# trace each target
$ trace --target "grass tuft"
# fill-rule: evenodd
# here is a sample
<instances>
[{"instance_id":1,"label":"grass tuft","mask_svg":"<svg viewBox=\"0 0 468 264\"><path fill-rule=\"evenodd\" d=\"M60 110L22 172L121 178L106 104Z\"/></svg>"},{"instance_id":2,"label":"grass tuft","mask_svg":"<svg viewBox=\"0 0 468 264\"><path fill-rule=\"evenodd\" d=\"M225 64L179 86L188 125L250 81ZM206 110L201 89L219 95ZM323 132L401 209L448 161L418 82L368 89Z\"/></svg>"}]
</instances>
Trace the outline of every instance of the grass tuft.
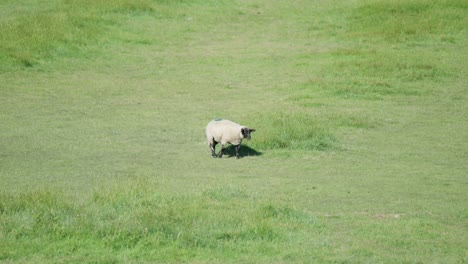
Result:
<instances>
[{"instance_id":1,"label":"grass tuft","mask_svg":"<svg viewBox=\"0 0 468 264\"><path fill-rule=\"evenodd\" d=\"M274 112L274 113L259 115L253 118L249 123L255 124L257 131L255 137L251 144L254 148L265 149L287 149L316 150L323 151L332 149L337 146L337 138L330 132L331 128L324 120L309 114L298 112Z\"/></svg>"},{"instance_id":2,"label":"grass tuft","mask_svg":"<svg viewBox=\"0 0 468 264\"><path fill-rule=\"evenodd\" d=\"M259 218L264 219L270 219L274 221L280 221L278 222L285 221L291 223L315 224L318 224L318 219L304 212L288 207L278 207L271 205L266 205L258 210L258 214Z\"/></svg>"},{"instance_id":3,"label":"grass tuft","mask_svg":"<svg viewBox=\"0 0 468 264\"><path fill-rule=\"evenodd\" d=\"M297 225L315 225L316 221L306 214L287 207L278 208L272 205L263 206L259 204L251 205L247 202L250 198L240 190L225 188L218 191L208 190L198 195L165 197L153 193L158 188L148 180L127 180L126 186L117 185L97 189L91 201L78 205L65 198L62 194L47 190L43 190L17 195L2 195L0 200L1 226L1 235L11 241L30 241L26 243L19 242L22 247L32 246L31 249L21 248L17 256L14 251L3 252L2 258L17 259L30 250L43 254L55 249L37 241L55 241L55 248L63 248L65 254L73 254L77 256L90 253L77 251L69 246L85 239L90 246L101 247L117 252L122 250L158 247L162 250L173 248L190 255L200 249L213 250L214 255L221 248L242 252L259 250L267 242L275 241L282 243L287 234L297 232ZM218 215L212 215L214 206Z\"/></svg>"},{"instance_id":4,"label":"grass tuft","mask_svg":"<svg viewBox=\"0 0 468 264\"><path fill-rule=\"evenodd\" d=\"M468 9L468 4L464 1L460 0L438 1L413 0L409 1L399 0L395 1L373 0L369 1L364 1L355 11L351 20L351 31L356 32L363 36L381 37L386 40L391 41L405 41L413 39L426 39L435 35L444 35L457 34L466 29L467 19L466 13Z\"/></svg>"},{"instance_id":5,"label":"grass tuft","mask_svg":"<svg viewBox=\"0 0 468 264\"><path fill-rule=\"evenodd\" d=\"M125 19L125 15L150 14L156 10L153 2L145 0L133 1L126 0L112 1L105 0L99 1L71 0L49 2L41 8L33 9L29 12L15 16L9 19L0 20L0 69L7 70L12 70L20 68L30 68L58 57L79 57L89 52L88 47L99 41L105 41L104 35L109 26Z\"/></svg>"}]
</instances>

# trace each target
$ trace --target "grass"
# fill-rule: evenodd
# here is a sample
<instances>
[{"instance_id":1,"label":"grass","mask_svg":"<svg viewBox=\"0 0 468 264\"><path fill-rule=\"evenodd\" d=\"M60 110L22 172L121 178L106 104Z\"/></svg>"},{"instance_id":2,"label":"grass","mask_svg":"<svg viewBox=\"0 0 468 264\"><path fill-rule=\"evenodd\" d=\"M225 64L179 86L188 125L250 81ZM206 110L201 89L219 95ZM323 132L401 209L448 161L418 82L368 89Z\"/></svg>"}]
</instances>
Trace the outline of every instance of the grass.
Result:
<instances>
[{"instance_id":1,"label":"grass","mask_svg":"<svg viewBox=\"0 0 468 264\"><path fill-rule=\"evenodd\" d=\"M316 150L328 150L334 148L336 140L335 136L328 131L330 125L326 124L327 120L321 120L313 116L298 112L286 113L288 112L272 112L272 113L256 116L250 123L255 124L262 133L257 136L255 140L251 145L255 148L262 149L293 149Z\"/></svg>"},{"instance_id":2,"label":"grass","mask_svg":"<svg viewBox=\"0 0 468 264\"><path fill-rule=\"evenodd\" d=\"M147 262L176 263L242 263L307 262L462 263L467 261L467 171L467 47L466 16L468 5L462 1L301 1L296 2L266 1L96 1L60 0L44 2L28 0L0 2L0 231L0 262L31 263ZM215 117L227 118L258 130L241 147L242 160L229 155L214 160L205 141L204 126Z\"/></svg>"}]
</instances>

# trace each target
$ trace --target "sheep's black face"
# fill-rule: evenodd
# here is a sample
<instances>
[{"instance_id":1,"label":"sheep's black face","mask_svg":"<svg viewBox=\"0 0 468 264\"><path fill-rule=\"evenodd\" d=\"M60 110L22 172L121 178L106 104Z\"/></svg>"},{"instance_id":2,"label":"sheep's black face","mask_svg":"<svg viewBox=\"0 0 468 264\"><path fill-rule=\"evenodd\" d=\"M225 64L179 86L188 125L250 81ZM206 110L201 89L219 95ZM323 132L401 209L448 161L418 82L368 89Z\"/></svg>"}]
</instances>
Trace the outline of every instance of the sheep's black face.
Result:
<instances>
[{"instance_id":1,"label":"sheep's black face","mask_svg":"<svg viewBox=\"0 0 468 264\"><path fill-rule=\"evenodd\" d=\"M243 137L249 140L251 139L251 135L250 134L256 130L254 129L250 129L246 127L245 127L241 129L241 134L242 132Z\"/></svg>"}]
</instances>

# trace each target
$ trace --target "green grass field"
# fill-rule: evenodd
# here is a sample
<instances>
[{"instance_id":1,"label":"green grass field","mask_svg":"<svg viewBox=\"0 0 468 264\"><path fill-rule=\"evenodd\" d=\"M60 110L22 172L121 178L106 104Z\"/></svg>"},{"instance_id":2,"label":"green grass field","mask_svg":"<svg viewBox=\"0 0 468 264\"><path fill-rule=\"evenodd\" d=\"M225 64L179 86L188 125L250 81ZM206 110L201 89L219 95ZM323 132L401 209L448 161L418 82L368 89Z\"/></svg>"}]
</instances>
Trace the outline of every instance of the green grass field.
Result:
<instances>
[{"instance_id":1,"label":"green grass field","mask_svg":"<svg viewBox=\"0 0 468 264\"><path fill-rule=\"evenodd\" d=\"M83 0L21 1L3 0L0 5L0 262L15 263L468 263L468 2L460 0L253 1L149 0ZM213 159L203 133L209 120L222 117L258 130L240 147L243 158L236 160L232 147L222 159Z\"/></svg>"}]
</instances>

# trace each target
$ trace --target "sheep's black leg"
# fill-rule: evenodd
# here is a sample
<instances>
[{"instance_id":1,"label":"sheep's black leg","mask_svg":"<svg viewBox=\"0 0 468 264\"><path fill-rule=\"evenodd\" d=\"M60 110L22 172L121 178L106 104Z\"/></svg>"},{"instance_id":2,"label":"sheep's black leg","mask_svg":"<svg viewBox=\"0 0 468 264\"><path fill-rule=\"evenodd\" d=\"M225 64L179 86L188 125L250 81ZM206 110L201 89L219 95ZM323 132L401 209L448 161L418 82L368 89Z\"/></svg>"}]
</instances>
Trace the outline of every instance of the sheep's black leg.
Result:
<instances>
[{"instance_id":1,"label":"sheep's black leg","mask_svg":"<svg viewBox=\"0 0 468 264\"><path fill-rule=\"evenodd\" d=\"M215 159L217 156L215 152L215 148L217 144L216 140L215 142L214 140L212 144L211 142L210 145L209 145L212 152L212 155Z\"/></svg>"},{"instance_id":2,"label":"sheep's black leg","mask_svg":"<svg viewBox=\"0 0 468 264\"><path fill-rule=\"evenodd\" d=\"M221 144L221 146L222 146L220 151L218 155L219 158L222 158L223 153L225 149L225 145Z\"/></svg>"},{"instance_id":3,"label":"sheep's black leg","mask_svg":"<svg viewBox=\"0 0 468 264\"><path fill-rule=\"evenodd\" d=\"M239 151L240 147L240 143L239 145L235 146L236 154L236 158L239 159L240 157Z\"/></svg>"}]
</instances>

